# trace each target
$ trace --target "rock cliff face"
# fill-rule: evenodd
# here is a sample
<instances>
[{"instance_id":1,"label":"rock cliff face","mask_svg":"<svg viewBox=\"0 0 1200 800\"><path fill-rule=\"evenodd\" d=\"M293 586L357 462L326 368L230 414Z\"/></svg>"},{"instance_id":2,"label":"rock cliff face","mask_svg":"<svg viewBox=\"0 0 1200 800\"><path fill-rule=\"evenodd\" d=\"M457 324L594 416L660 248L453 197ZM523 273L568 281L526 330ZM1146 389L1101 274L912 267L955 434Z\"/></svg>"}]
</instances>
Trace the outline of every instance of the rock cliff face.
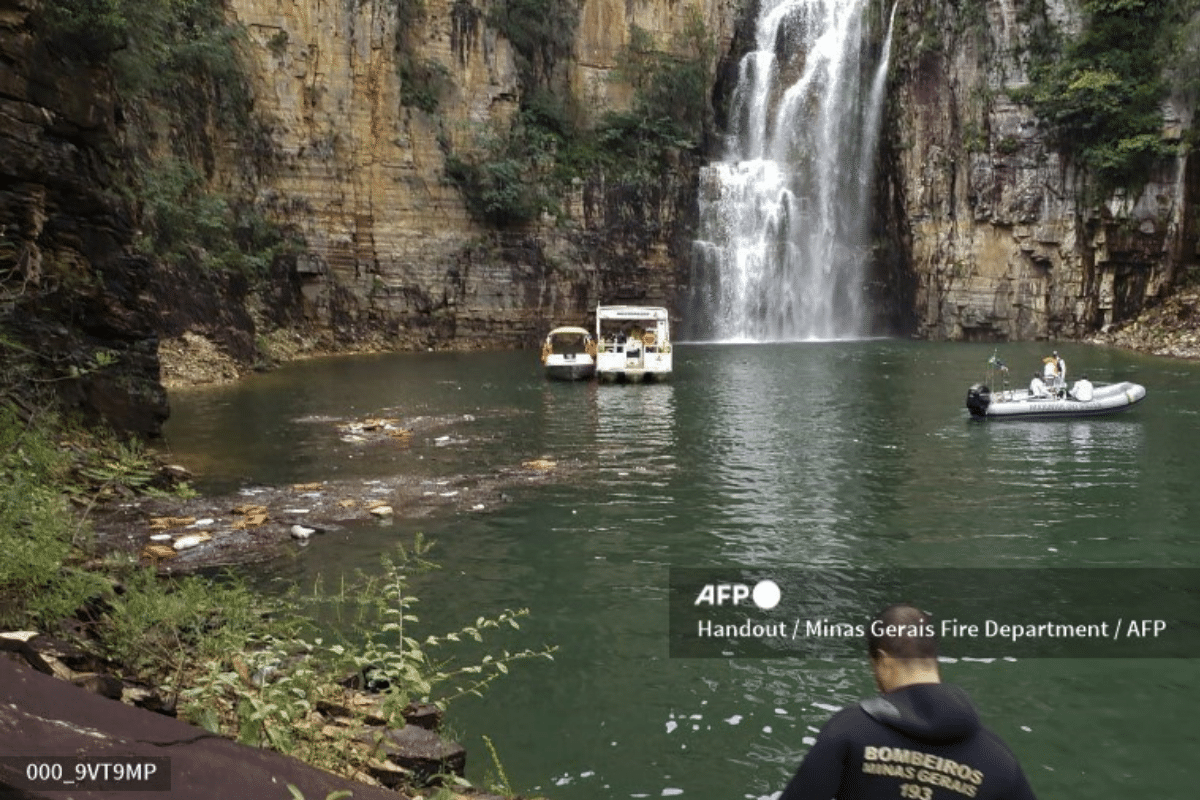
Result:
<instances>
[{"instance_id":1,"label":"rock cliff face","mask_svg":"<svg viewBox=\"0 0 1200 800\"><path fill-rule=\"evenodd\" d=\"M230 14L249 31L248 55L256 111L268 124L276 154L261 191L279 219L300 227L308 248L295 262L293 278L299 291L284 299L296 316L343 339L377 338L392 346L465 347L516 346L532 343L552 323L583 322L590 308L636 287L636 294L660 303L669 301L686 248L693 193L693 169L686 163L654 197L628 197L599 177L579 182L559 218L499 232L472 219L458 189L445 178L447 153L469 151L488 129L516 114L523 87L513 47L487 23L489 4L478 0L427 0L418 18L403 19L395 2L229 0ZM686 22L686 5L666 2L627 3L610 0L589 0L582 4L572 60L562 67L564 82L592 115L628 102L629 91L609 78L635 24L667 47ZM712 0L702 10L718 35L732 25L731 12ZM402 102L403 94L431 87L437 94L436 110ZM424 87L403 69L414 64L424 71Z\"/></svg>"},{"instance_id":2,"label":"rock cliff face","mask_svg":"<svg viewBox=\"0 0 1200 800\"><path fill-rule=\"evenodd\" d=\"M909 321L915 333L929 338L991 340L1078 337L1131 318L1168 286L1178 270L1197 262L1197 230L1193 220L1199 186L1194 159L1184 155L1151 178L1137 197L1119 195L1088 205L1084 177L1049 144L1030 110L1012 102L1007 92L1027 83L1027 55L1035 25L1048 25L1065 32L1079 31L1078 4L1062 0L1044 2L1041 15L1028 13L1032 5L1009 0L991 0L973 5L986 17L964 27L952 3L914 0L898 10L890 112L891 126L885 144L884 211L895 246L907 255L908 264L897 269L908 292L900 305L913 310ZM1164 109L1162 139L1175 145L1191 123L1191 110L1170 103Z\"/></svg>"},{"instance_id":3,"label":"rock cliff face","mask_svg":"<svg viewBox=\"0 0 1200 800\"><path fill-rule=\"evenodd\" d=\"M67 61L36 37L28 22L37 5L29 0L0 0L0 324L0 400L6 400L10 384L25 382L34 388L24 396L27 404L45 399L38 390L55 391L67 406L130 431L155 433L167 414L166 394L158 382L157 335L152 320L144 313L143 294L153 275L153 265L127 255L126 246L133 232L127 204L111 190L113 173L122 169L115 134L116 102L107 70Z\"/></svg>"},{"instance_id":4,"label":"rock cliff face","mask_svg":"<svg viewBox=\"0 0 1200 800\"><path fill-rule=\"evenodd\" d=\"M243 197L249 185L258 207L304 236L303 250L274 264L267 282L252 288L242 276L167 266L134 254L142 209L121 190L140 159L162 157L179 130L154 129L153 115L129 116L105 59L57 50L48 37L42 0L0 0L0 324L0 364L16 364L79 407L127 430L155 434L169 411L159 377L159 340L186 346L200 335L242 366L256 359L256 336L272 325L300 327L334 347L372 342L391 347L484 347L529 345L553 323L582 322L595 303L628 297L668 303L689 247L695 167L687 153L659 186L634 190L595 173L576 181L557 218L501 230L477 222L445 175L448 152L469 152L492 125L515 114L524 88L512 46L487 21L490 6L477 0L226 1L226 14L247 32L240 47L260 131L251 152L239 132L220 129L205 112L212 129L198 133L204 152L197 166L209 186ZM588 0L581 7L572 56L555 66L555 90L570 89L589 119L629 103L631 91L608 78L637 25L668 51L696 8L719 40L732 25L732 7L718 0L693 4ZM411 97L414 90L435 92L437 108Z\"/></svg>"}]
</instances>

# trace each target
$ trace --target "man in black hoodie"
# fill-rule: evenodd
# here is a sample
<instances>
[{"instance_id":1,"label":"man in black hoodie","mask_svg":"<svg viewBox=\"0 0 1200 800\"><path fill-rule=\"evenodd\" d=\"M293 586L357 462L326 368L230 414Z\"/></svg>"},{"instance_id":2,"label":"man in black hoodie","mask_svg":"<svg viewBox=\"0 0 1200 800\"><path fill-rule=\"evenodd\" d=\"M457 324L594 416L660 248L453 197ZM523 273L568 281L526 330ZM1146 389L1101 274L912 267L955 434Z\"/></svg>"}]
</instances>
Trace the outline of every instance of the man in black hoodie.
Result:
<instances>
[{"instance_id":1,"label":"man in black hoodie","mask_svg":"<svg viewBox=\"0 0 1200 800\"><path fill-rule=\"evenodd\" d=\"M941 683L937 659L937 636L931 617L912 605L900 604L883 609L872 621L868 635L868 648L875 680L881 694L839 711L826 724L779 800L960 800L1034 800L1033 792L1014 755L996 734L983 726L966 693L959 687Z\"/></svg>"}]
</instances>

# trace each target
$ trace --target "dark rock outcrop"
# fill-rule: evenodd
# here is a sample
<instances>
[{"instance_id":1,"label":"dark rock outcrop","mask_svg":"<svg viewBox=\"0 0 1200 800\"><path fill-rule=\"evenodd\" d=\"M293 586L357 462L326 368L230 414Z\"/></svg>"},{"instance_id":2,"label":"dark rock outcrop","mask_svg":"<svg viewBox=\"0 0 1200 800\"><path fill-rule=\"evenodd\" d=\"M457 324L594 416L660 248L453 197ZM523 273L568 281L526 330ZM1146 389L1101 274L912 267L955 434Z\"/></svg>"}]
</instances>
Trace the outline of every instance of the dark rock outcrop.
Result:
<instances>
[{"instance_id":1,"label":"dark rock outcrop","mask_svg":"<svg viewBox=\"0 0 1200 800\"><path fill-rule=\"evenodd\" d=\"M129 432L155 435L168 414L167 396L158 381L157 334L142 305L152 265L127 255L133 232L130 210L117 189L122 168L117 133L120 113L109 72L101 66L57 53L35 27L40 6L30 0L0 0L0 197L0 330L7 340L0 344L0 362L8 381L52 388L68 407Z\"/></svg>"},{"instance_id":2,"label":"dark rock outcrop","mask_svg":"<svg viewBox=\"0 0 1200 800\"><path fill-rule=\"evenodd\" d=\"M170 796L175 800L210 800L214 798L288 798L288 785L296 786L306 798L324 798L331 792L350 789L357 800L396 800L395 792L349 781L274 752L241 745L180 721L134 708L87 692L0 658L0 756L28 759L68 756L169 758ZM0 761L0 795L23 797L61 797L63 793L26 789L17 761ZM96 793L77 791L75 797L136 798L147 796L145 791L115 791Z\"/></svg>"}]
</instances>

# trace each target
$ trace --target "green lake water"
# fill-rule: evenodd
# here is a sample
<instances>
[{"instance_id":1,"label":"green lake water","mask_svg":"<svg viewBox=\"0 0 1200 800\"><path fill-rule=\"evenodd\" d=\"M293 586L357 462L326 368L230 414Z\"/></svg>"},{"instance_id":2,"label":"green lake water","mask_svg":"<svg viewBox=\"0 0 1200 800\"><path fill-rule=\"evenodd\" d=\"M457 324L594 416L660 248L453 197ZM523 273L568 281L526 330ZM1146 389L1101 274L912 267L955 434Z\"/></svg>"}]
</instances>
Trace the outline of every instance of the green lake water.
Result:
<instances>
[{"instance_id":1,"label":"green lake water","mask_svg":"<svg viewBox=\"0 0 1200 800\"><path fill-rule=\"evenodd\" d=\"M963 407L967 386L982 378L992 345L869 341L776 345L677 345L674 380L664 385L606 386L547 382L532 352L398 354L323 359L299 363L225 387L174 392L165 441L175 459L200 471L203 490L226 491L255 484L488 471L542 456L577 466L560 483L512 490L501 508L382 525L367 524L316 538L293 559L254 569L257 575L304 580L377 567L379 554L420 530L435 540L441 570L420 579L419 616L430 633L451 629L509 607L528 607L532 615L501 647L559 646L555 660L520 663L482 699L466 698L450 708L449 731L469 748L468 774L480 782L495 774L480 735L489 735L515 788L561 800L640 797L767 798L781 789L831 712L874 691L864 659L671 658L668 651L668 575L672 567L740 566L769 571L804 567L847 577L841 602L854 606L855 571L881 568L1200 567L1200 365L1081 345L1060 346L1074 377L1086 372L1093 381L1133 380L1148 387L1147 401L1119 416L1077 420L976 422ZM1040 797L1194 797L1195 755L1200 748L1194 659L1019 658L945 663L944 678L967 687L985 719L1015 749ZM342 442L328 419L379 415L469 415L469 419L404 447L365 447ZM1037 344L1014 344L999 349L1022 386L1046 352ZM1111 570L1097 570L1094 591L1100 602L1113 591ZM964 581L962 596L987 604L987 587Z\"/></svg>"}]
</instances>

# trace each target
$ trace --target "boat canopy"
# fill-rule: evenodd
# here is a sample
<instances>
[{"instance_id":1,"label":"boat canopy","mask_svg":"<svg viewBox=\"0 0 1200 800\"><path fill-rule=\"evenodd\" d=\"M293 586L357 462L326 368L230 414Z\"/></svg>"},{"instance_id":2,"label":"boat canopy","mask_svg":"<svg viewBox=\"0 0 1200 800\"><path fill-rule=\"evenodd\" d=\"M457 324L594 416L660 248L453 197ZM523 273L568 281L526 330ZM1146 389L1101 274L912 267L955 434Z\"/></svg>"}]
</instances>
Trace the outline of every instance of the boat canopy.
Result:
<instances>
[{"instance_id":1,"label":"boat canopy","mask_svg":"<svg viewBox=\"0 0 1200 800\"><path fill-rule=\"evenodd\" d=\"M597 306L597 320L645 320L666 321L668 317L667 309L660 307L632 306Z\"/></svg>"},{"instance_id":2,"label":"boat canopy","mask_svg":"<svg viewBox=\"0 0 1200 800\"><path fill-rule=\"evenodd\" d=\"M562 326L549 331L548 338L561 335L590 336L591 332L584 328L576 326Z\"/></svg>"}]
</instances>

